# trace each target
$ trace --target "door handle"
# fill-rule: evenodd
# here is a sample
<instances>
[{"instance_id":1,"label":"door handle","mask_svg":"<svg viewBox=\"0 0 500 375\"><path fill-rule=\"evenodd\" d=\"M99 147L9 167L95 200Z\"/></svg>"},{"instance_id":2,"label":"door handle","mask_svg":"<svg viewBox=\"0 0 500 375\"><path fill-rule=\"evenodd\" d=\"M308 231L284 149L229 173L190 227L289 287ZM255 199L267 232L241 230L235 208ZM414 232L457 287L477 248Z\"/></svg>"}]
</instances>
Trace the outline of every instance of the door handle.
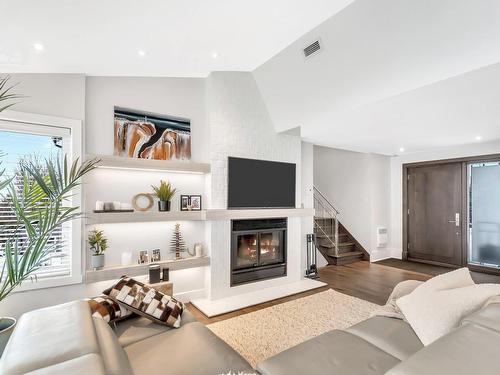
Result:
<instances>
[{"instance_id":1,"label":"door handle","mask_svg":"<svg viewBox=\"0 0 500 375\"><path fill-rule=\"evenodd\" d=\"M460 225L460 215L459 213L455 213L455 220L449 220L448 223L454 223L456 227L459 227Z\"/></svg>"}]
</instances>

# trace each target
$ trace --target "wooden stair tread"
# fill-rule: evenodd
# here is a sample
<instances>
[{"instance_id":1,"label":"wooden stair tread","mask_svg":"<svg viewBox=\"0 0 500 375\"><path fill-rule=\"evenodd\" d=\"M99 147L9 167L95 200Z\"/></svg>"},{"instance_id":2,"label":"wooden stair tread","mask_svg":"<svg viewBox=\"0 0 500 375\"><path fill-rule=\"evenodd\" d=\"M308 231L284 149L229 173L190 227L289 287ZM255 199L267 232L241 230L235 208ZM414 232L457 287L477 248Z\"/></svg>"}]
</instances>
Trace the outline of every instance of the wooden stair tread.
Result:
<instances>
[{"instance_id":1,"label":"wooden stair tread","mask_svg":"<svg viewBox=\"0 0 500 375\"><path fill-rule=\"evenodd\" d=\"M338 258L351 257L363 255L363 252L361 251L350 251L352 252L340 253L338 255L334 255L330 254L328 255L334 258Z\"/></svg>"},{"instance_id":2,"label":"wooden stair tread","mask_svg":"<svg viewBox=\"0 0 500 375\"><path fill-rule=\"evenodd\" d=\"M356 244L353 242L345 242L343 243L339 243L339 247L346 246L351 246Z\"/></svg>"},{"instance_id":3,"label":"wooden stair tread","mask_svg":"<svg viewBox=\"0 0 500 375\"><path fill-rule=\"evenodd\" d=\"M329 248L330 249L335 247L334 244L330 243L326 243L328 244L319 244L318 246L325 248Z\"/></svg>"}]
</instances>

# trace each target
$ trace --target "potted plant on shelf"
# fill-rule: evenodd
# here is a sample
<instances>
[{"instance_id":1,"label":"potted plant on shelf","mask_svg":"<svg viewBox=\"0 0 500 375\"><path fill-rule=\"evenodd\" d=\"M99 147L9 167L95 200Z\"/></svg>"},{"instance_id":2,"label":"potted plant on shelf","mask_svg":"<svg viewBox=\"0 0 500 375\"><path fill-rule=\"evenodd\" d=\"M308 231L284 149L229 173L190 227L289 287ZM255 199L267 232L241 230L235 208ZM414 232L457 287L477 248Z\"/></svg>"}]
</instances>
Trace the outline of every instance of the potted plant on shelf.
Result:
<instances>
[{"instance_id":1,"label":"potted plant on shelf","mask_svg":"<svg viewBox=\"0 0 500 375\"><path fill-rule=\"evenodd\" d=\"M69 165L65 157L63 162L47 160L43 163L39 163L34 160L24 160L19 164L16 176L8 178L3 178L4 171L0 167L0 199L11 211L16 223L15 229L3 234L5 239L0 243L0 253L3 257L3 263L0 267L0 303L5 303L4 301L13 290L34 276L35 272L52 259L61 257L60 252L62 244L51 241L62 225L80 217L79 207L66 205L69 199L74 193L74 189L80 185L82 177L95 168L98 161L93 159L79 164L78 159ZM15 318L5 317L0 317L0 356L16 323ZM21 97L10 92L13 86L6 87L8 77L0 79L0 113L13 104L4 105L3 102ZM0 164L2 156L0 152Z\"/></svg>"},{"instance_id":2,"label":"potted plant on shelf","mask_svg":"<svg viewBox=\"0 0 500 375\"><path fill-rule=\"evenodd\" d=\"M159 186L152 186L153 191L155 196L159 199L158 206L159 211L170 211L172 197L174 196L177 190L173 188L169 181L168 182L161 180Z\"/></svg>"},{"instance_id":3,"label":"potted plant on shelf","mask_svg":"<svg viewBox=\"0 0 500 375\"><path fill-rule=\"evenodd\" d=\"M101 230L94 229L89 232L88 238L88 242L92 253L91 260L91 264L92 268L97 269L104 267L105 256L104 251L108 248L107 239L104 235L104 232Z\"/></svg>"}]
</instances>

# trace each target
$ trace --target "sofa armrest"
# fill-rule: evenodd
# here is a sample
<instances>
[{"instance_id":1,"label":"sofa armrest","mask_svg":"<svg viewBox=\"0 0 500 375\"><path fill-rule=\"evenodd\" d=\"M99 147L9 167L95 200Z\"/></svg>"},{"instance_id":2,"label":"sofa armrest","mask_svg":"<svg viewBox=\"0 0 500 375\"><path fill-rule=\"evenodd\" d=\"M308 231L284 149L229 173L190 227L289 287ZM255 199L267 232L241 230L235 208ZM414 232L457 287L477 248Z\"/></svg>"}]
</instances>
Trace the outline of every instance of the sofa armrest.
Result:
<instances>
[{"instance_id":1,"label":"sofa armrest","mask_svg":"<svg viewBox=\"0 0 500 375\"><path fill-rule=\"evenodd\" d=\"M500 333L494 330L490 329L474 324L466 324L447 335L442 337L419 351L387 372L386 375L426 375L430 374L449 375L491 374L497 373L500 366L500 357L498 354L498 348L500 345Z\"/></svg>"},{"instance_id":2,"label":"sofa armrest","mask_svg":"<svg viewBox=\"0 0 500 375\"><path fill-rule=\"evenodd\" d=\"M20 319L5 349L0 366L0 373L4 375L28 373L40 369L46 368L90 354L99 354L99 348L93 322L87 302L81 301L75 301L64 304L36 310L24 314Z\"/></svg>"}]
</instances>

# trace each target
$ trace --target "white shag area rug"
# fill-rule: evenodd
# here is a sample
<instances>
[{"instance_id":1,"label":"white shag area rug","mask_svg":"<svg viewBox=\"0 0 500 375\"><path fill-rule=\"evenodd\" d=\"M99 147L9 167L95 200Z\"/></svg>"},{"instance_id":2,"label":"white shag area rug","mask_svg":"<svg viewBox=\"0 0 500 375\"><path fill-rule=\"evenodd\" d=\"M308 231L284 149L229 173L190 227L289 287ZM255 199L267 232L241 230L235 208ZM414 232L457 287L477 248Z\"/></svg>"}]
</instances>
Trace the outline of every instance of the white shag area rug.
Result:
<instances>
[{"instance_id":1,"label":"white shag area rug","mask_svg":"<svg viewBox=\"0 0 500 375\"><path fill-rule=\"evenodd\" d=\"M333 329L345 329L368 318L379 305L329 289L329 290L287 302L211 324L206 326L238 352L255 368L258 363L278 353L314 337Z\"/></svg>"}]
</instances>

